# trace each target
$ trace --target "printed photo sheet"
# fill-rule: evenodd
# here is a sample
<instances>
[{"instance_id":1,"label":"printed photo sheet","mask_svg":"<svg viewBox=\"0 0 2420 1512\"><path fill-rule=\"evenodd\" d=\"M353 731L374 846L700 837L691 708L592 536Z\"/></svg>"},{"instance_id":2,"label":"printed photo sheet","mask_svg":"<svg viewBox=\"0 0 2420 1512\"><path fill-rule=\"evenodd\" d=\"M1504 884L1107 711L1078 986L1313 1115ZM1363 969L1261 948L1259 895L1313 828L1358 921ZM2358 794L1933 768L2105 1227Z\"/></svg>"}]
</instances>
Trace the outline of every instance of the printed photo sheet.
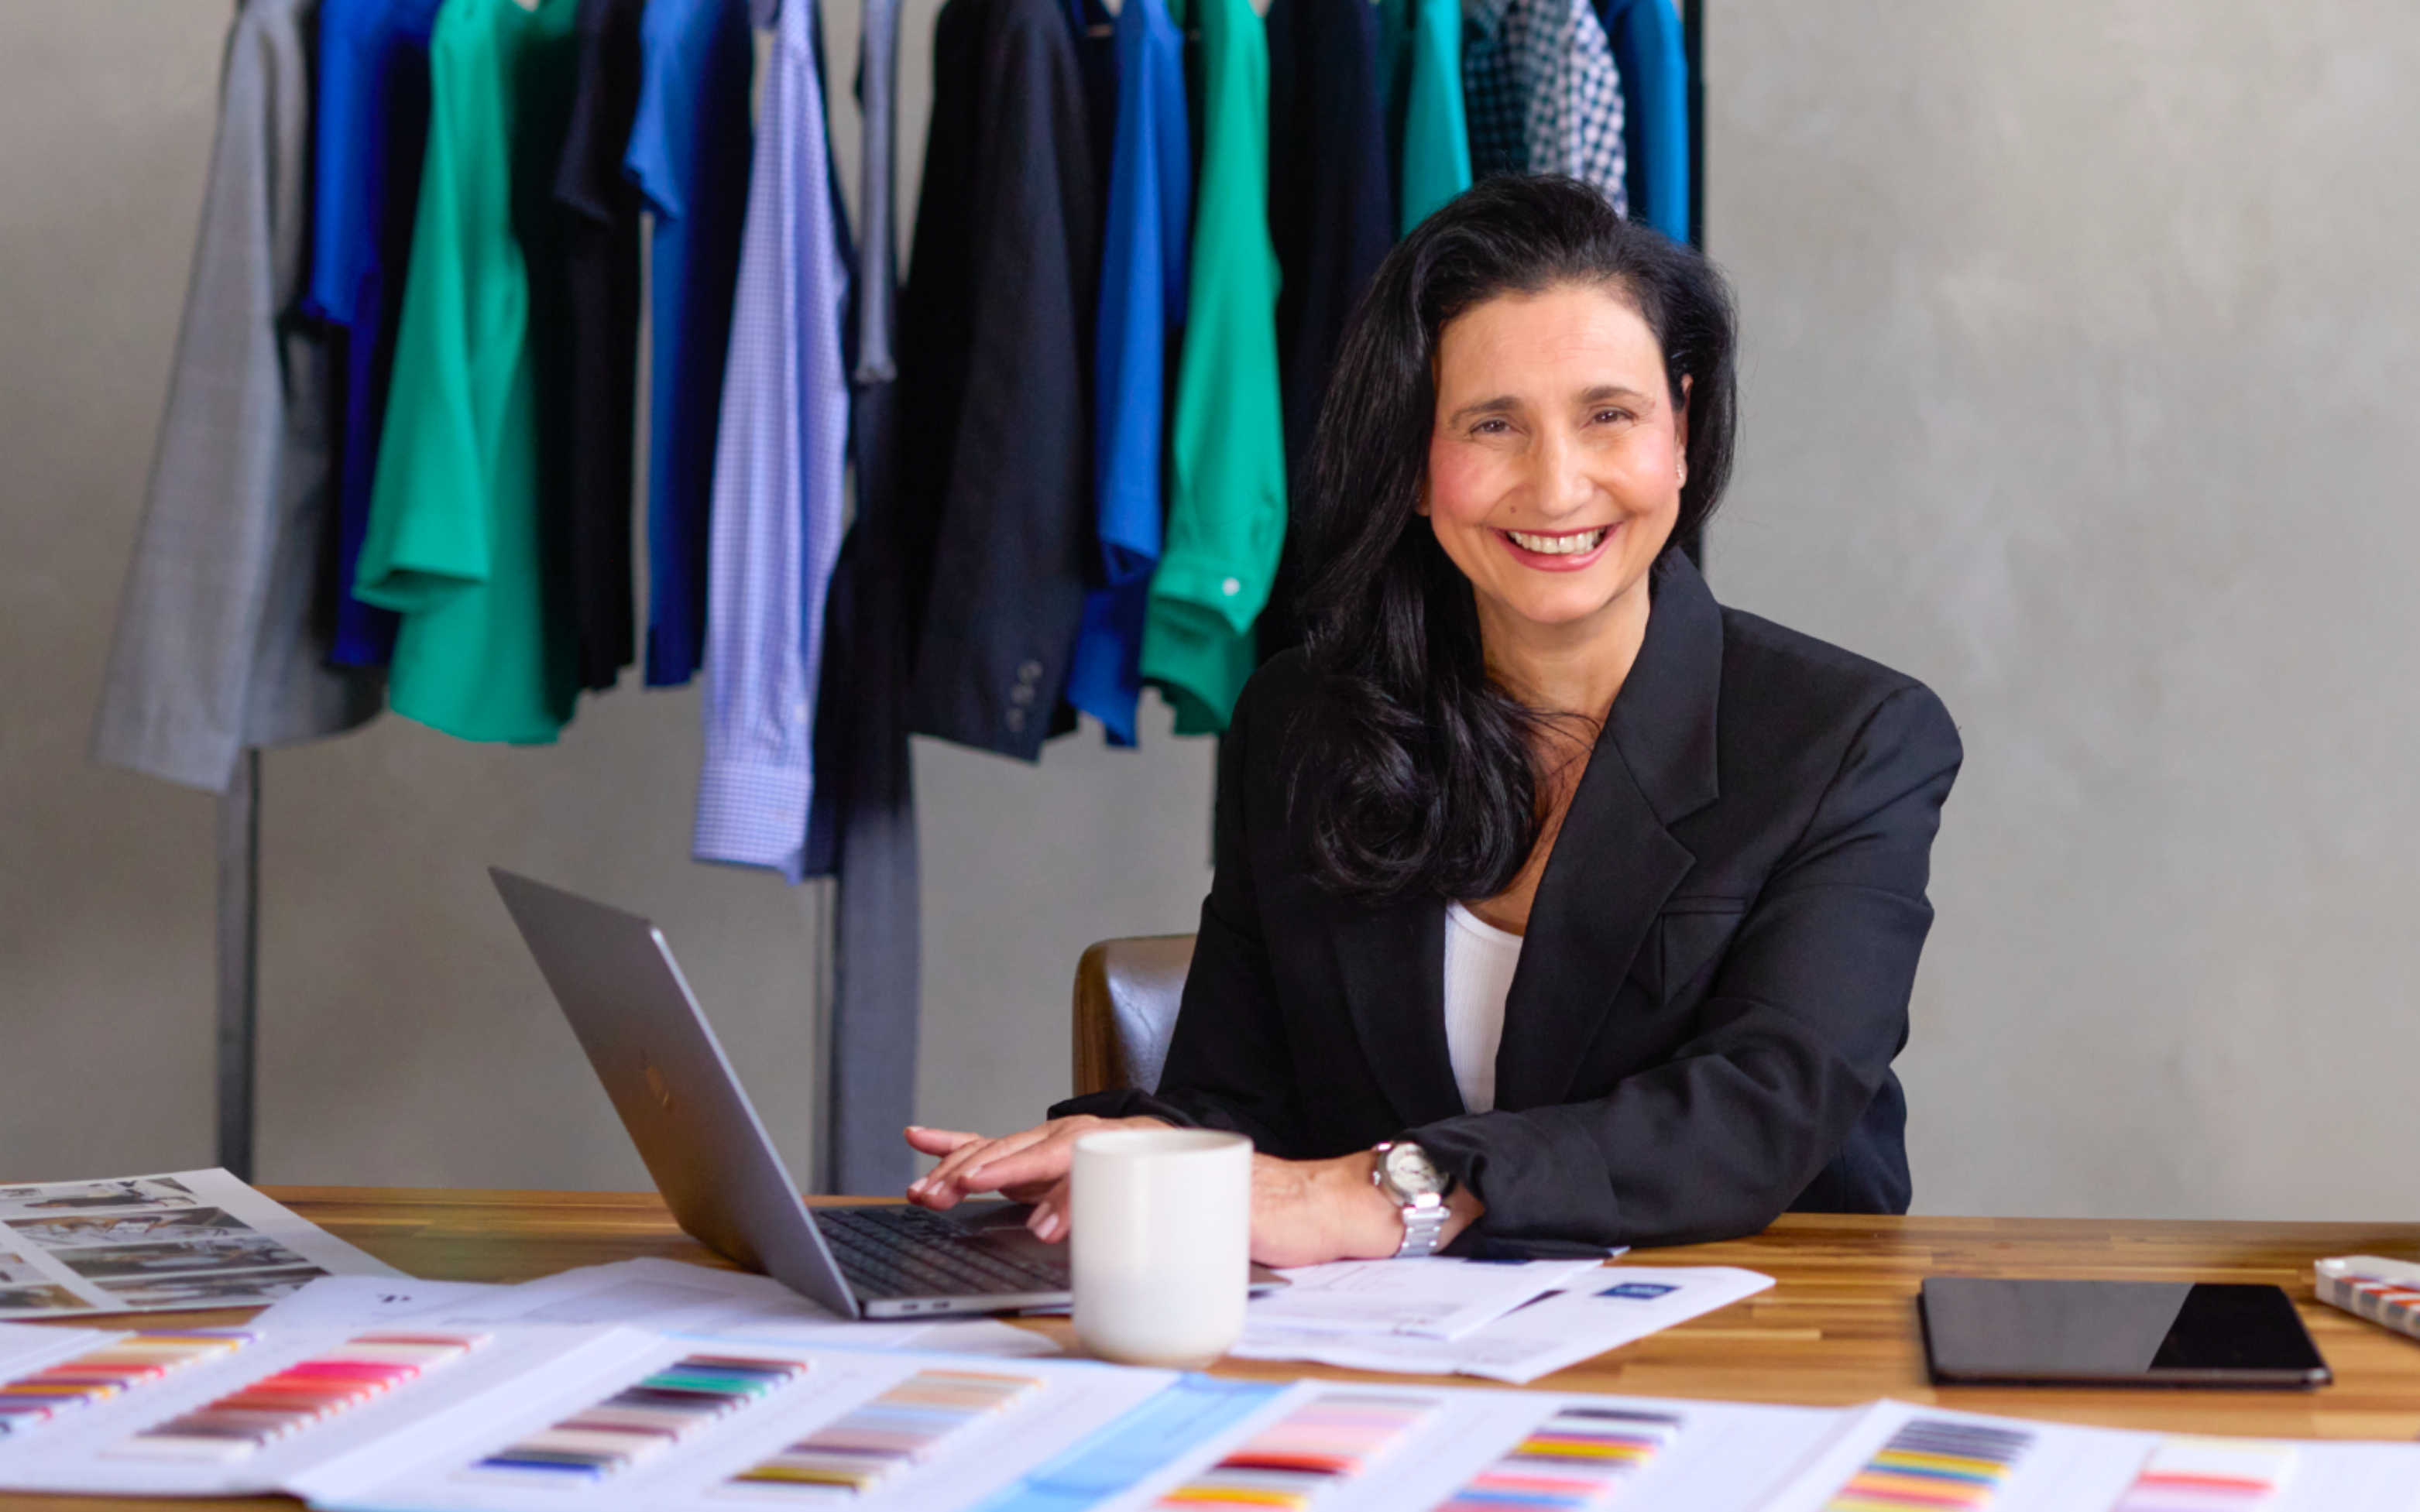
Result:
<instances>
[{"instance_id":1,"label":"printed photo sheet","mask_svg":"<svg viewBox=\"0 0 2420 1512\"><path fill-rule=\"evenodd\" d=\"M718 1339L667 1337L614 1372L568 1372L525 1382L506 1411L458 1412L287 1483L316 1506L345 1512L547 1512L568 1505L603 1512L679 1507L719 1512L843 1504L871 1512L934 1512L969 1507L1107 1427L1176 1381L1172 1372L1058 1361L994 1359L918 1352L804 1349Z\"/></svg>"},{"instance_id":2,"label":"printed photo sheet","mask_svg":"<svg viewBox=\"0 0 2420 1512\"><path fill-rule=\"evenodd\" d=\"M214 1169L101 1180L0 1186L0 1319L248 1306L273 1301L325 1274L399 1275L396 1271L294 1214L223 1170Z\"/></svg>"},{"instance_id":3,"label":"printed photo sheet","mask_svg":"<svg viewBox=\"0 0 2420 1512\"><path fill-rule=\"evenodd\" d=\"M75 1349L49 1359L0 1365L0 1486L11 1490L129 1495L252 1494L271 1491L303 1470L375 1443L408 1439L422 1423L455 1409L485 1413L548 1371L602 1372L653 1345L652 1337L628 1331L534 1327L490 1330L383 1329L75 1331Z\"/></svg>"},{"instance_id":4,"label":"printed photo sheet","mask_svg":"<svg viewBox=\"0 0 2420 1512\"><path fill-rule=\"evenodd\" d=\"M1233 1353L1244 1358L1313 1361L1343 1368L1432 1375L1459 1374L1524 1384L1683 1321L1717 1310L1773 1287L1773 1277L1730 1267L1665 1268L1623 1265L1589 1270L1565 1281L1563 1289L1551 1292L1455 1338L1443 1340L1407 1335L1342 1335L1269 1326L1255 1314Z\"/></svg>"},{"instance_id":5,"label":"printed photo sheet","mask_svg":"<svg viewBox=\"0 0 2420 1512\"><path fill-rule=\"evenodd\" d=\"M1591 1509L1618 1504L1626 1512L1757 1512L1853 1415L1827 1410L1344 1381L1305 1381L1287 1388L1239 1422L1152 1470L1122 1492L1100 1501L1095 1512L1180 1512L1226 1505L1315 1506L1322 1512L1502 1512L1511 1507ZM983 1512L1043 1512L1052 1502L1009 1496L985 1504Z\"/></svg>"}]
</instances>

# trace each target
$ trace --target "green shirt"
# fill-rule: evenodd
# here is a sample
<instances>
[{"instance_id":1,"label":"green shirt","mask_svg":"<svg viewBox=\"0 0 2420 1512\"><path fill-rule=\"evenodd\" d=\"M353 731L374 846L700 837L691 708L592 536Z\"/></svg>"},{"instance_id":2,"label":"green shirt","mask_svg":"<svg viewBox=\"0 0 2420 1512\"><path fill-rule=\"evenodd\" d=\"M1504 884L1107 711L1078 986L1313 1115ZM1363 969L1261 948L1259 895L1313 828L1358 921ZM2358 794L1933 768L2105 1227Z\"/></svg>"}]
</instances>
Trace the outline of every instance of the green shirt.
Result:
<instances>
[{"instance_id":1,"label":"green shirt","mask_svg":"<svg viewBox=\"0 0 2420 1512\"><path fill-rule=\"evenodd\" d=\"M1164 552L1151 585L1141 656L1141 675L1160 687L1174 708L1180 734L1223 731L1238 693L1256 664L1252 628L1272 587L1286 522L1286 486L1275 315L1280 277L1267 224L1268 59L1265 29L1249 0L1194 0L1201 38L1201 155L1186 339L1179 365Z\"/></svg>"},{"instance_id":2,"label":"green shirt","mask_svg":"<svg viewBox=\"0 0 2420 1512\"><path fill-rule=\"evenodd\" d=\"M1461 59L1462 9L1460 0L1379 0L1387 54L1396 64L1389 73L1390 119L1400 123L1401 231L1406 235L1430 214L1472 184Z\"/></svg>"},{"instance_id":3,"label":"green shirt","mask_svg":"<svg viewBox=\"0 0 2420 1512\"><path fill-rule=\"evenodd\" d=\"M465 740L551 743L571 713L577 684L568 616L546 613L554 550L542 518L527 260L516 220L535 232L566 128L576 58L574 25L580 0L446 0L431 38L432 101L427 147L368 528L357 572L357 596L404 613L391 668L390 701L397 712Z\"/></svg>"}]
</instances>

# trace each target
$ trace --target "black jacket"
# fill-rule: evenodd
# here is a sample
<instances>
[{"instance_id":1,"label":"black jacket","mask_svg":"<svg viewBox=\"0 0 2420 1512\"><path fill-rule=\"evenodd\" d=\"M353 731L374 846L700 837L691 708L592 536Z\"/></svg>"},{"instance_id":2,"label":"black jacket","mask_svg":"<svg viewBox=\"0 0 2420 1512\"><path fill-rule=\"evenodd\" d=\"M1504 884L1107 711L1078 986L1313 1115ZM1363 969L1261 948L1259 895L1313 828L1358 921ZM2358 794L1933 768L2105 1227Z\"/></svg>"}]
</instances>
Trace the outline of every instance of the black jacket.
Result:
<instances>
[{"instance_id":1,"label":"black jacket","mask_svg":"<svg viewBox=\"0 0 2420 1512\"><path fill-rule=\"evenodd\" d=\"M1753 1233L1784 1210L1901 1212L1909 1200L1902 1091L1888 1067L1906 1039L1910 991L1931 913L1925 895L1931 841L1962 755L1954 724L1930 689L1890 670L1717 602L1677 549L1658 563L1646 640L1580 782L1538 890L1507 1006L1493 1112L1466 1114L1450 1070L1442 1011L1444 899L1371 909L1326 892L1310 875L1302 824L1287 811L1295 717L1316 693L1298 652L1270 662L1246 689L1221 754L1214 880L1160 1089L1077 1099L1053 1112L1140 1113L1241 1131L1271 1155L1319 1159L1408 1136L1484 1198L1488 1211L1458 1248L1549 1251L1562 1244L1668 1244Z\"/></svg>"},{"instance_id":2,"label":"black jacket","mask_svg":"<svg viewBox=\"0 0 2420 1512\"><path fill-rule=\"evenodd\" d=\"M1060 701L1083 609L1086 564L1096 552L1091 495L1091 372L1100 223L1078 48L1062 0L950 0L936 21L934 102L909 277L898 301L896 506L905 616L914 634L912 718L917 731L1006 755L1034 760L1047 733L1073 726Z\"/></svg>"}]
</instances>

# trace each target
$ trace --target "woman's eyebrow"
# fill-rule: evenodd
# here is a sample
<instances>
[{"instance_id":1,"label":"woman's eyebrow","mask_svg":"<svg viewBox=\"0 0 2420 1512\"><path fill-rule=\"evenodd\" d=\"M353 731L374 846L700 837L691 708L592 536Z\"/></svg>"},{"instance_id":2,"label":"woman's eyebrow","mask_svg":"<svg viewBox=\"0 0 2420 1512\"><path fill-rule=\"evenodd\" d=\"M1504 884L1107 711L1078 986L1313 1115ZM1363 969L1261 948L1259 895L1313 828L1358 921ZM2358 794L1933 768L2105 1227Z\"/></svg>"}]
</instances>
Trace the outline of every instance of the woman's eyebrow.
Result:
<instances>
[{"instance_id":1,"label":"woman's eyebrow","mask_svg":"<svg viewBox=\"0 0 2420 1512\"><path fill-rule=\"evenodd\" d=\"M1512 395L1498 395L1464 406L1451 413L1448 419L1448 424L1458 424L1467 420L1485 415L1515 412L1522 408L1522 402Z\"/></svg>"},{"instance_id":2,"label":"woman's eyebrow","mask_svg":"<svg viewBox=\"0 0 2420 1512\"><path fill-rule=\"evenodd\" d=\"M1580 404L1591 404L1613 400L1620 400L1642 404L1649 401L1650 395L1622 385L1600 385L1583 392L1578 397Z\"/></svg>"}]
</instances>

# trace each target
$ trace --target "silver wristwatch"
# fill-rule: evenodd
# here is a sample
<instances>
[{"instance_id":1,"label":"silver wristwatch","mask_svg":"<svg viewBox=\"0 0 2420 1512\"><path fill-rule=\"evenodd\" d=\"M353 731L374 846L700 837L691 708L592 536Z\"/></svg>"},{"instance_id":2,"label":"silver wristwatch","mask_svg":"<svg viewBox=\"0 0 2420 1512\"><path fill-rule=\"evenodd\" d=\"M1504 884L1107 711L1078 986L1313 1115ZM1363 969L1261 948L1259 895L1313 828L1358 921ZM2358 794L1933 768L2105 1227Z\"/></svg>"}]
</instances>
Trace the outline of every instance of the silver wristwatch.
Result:
<instances>
[{"instance_id":1,"label":"silver wristwatch","mask_svg":"<svg viewBox=\"0 0 2420 1512\"><path fill-rule=\"evenodd\" d=\"M1442 1233L1448 1215L1446 1201L1455 1184L1453 1178L1436 1167L1419 1145L1407 1141L1381 1143L1373 1148L1378 1161L1372 1179L1379 1191L1401 1208L1404 1234L1395 1258L1432 1256L1440 1246Z\"/></svg>"}]
</instances>

